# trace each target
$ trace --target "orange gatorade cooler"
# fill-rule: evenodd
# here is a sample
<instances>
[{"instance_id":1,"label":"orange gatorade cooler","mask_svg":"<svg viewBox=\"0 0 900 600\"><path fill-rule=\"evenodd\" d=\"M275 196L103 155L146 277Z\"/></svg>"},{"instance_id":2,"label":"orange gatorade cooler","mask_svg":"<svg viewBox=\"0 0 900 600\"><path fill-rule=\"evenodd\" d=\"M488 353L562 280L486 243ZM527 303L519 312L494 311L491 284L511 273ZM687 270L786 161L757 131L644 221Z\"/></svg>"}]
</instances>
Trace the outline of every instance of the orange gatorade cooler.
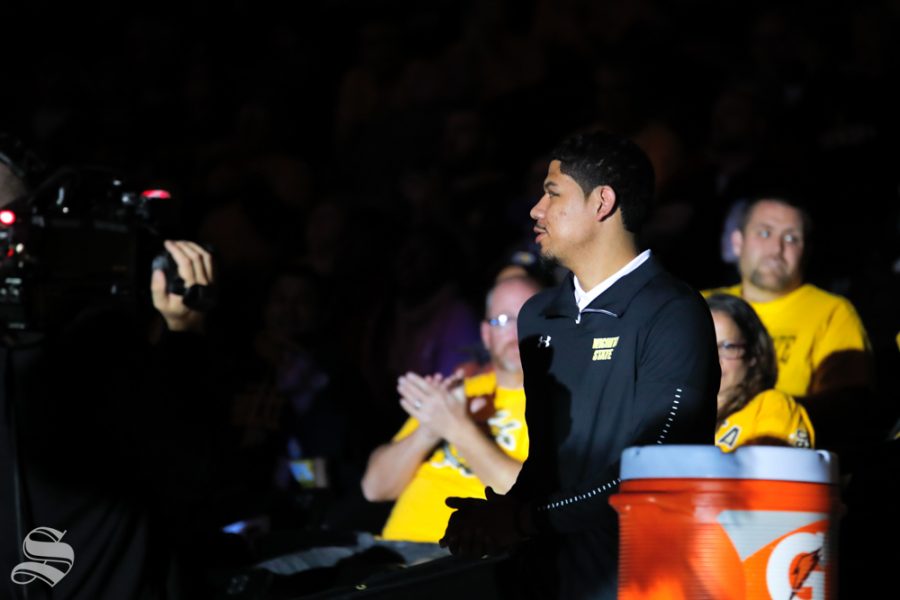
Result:
<instances>
[{"instance_id":1,"label":"orange gatorade cooler","mask_svg":"<svg viewBox=\"0 0 900 600\"><path fill-rule=\"evenodd\" d=\"M836 456L825 451L780 447L746 446L725 454L713 446L660 445L628 448L622 455L620 491L609 500L620 516L619 599L623 600L700 598L735 599L819 600L836 598L836 529L839 506Z\"/></svg>"}]
</instances>

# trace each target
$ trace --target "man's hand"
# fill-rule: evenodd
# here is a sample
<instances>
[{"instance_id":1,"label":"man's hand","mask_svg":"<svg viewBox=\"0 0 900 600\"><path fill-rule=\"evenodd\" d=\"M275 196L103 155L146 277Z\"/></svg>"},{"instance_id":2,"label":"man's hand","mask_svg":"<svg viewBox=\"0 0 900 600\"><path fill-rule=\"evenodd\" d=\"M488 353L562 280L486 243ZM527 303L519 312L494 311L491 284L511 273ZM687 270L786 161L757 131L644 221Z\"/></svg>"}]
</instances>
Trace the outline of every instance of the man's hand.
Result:
<instances>
[{"instance_id":1,"label":"man's hand","mask_svg":"<svg viewBox=\"0 0 900 600\"><path fill-rule=\"evenodd\" d=\"M421 426L431 431L435 435L452 443L464 428L469 428L474 426L467 404L462 384L462 373L458 372L446 380L439 376L423 377L411 372L399 378L397 388L401 397L400 402L403 409L411 416L417 419Z\"/></svg>"},{"instance_id":2,"label":"man's hand","mask_svg":"<svg viewBox=\"0 0 900 600\"><path fill-rule=\"evenodd\" d=\"M184 305L183 296L167 293L165 274L160 270L154 270L151 281L151 293L154 306L165 320L167 327L170 331L201 331L204 324L203 314ZM179 275L184 281L186 290L195 285L211 285L214 280L212 258L209 252L194 242L186 241L165 241L164 246L176 263Z\"/></svg>"},{"instance_id":3,"label":"man's hand","mask_svg":"<svg viewBox=\"0 0 900 600\"><path fill-rule=\"evenodd\" d=\"M485 489L486 500L452 497L446 500L446 505L457 510L451 516L444 536L440 541L441 546L447 548L455 555L474 558L500 553L526 538L519 526L520 513L525 508L520 502L508 496L502 496L495 493L491 487Z\"/></svg>"}]
</instances>

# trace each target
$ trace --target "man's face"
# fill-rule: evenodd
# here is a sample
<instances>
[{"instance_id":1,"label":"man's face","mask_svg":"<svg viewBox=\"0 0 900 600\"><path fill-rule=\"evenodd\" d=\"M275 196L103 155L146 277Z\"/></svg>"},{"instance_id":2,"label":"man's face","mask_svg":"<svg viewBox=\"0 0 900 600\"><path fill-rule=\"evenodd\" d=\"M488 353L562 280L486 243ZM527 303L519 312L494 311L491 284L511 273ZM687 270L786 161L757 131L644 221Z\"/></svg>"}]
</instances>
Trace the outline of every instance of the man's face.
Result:
<instances>
[{"instance_id":1,"label":"man's face","mask_svg":"<svg viewBox=\"0 0 900 600\"><path fill-rule=\"evenodd\" d=\"M268 301L264 308L264 326L267 333L273 336L289 340L294 340L299 336L307 335L316 329L318 301L317 291L312 281L296 275L284 274L274 283L269 293Z\"/></svg>"},{"instance_id":2,"label":"man's face","mask_svg":"<svg viewBox=\"0 0 900 600\"><path fill-rule=\"evenodd\" d=\"M537 291L529 282L511 278L496 285L490 299L487 315L481 326L482 340L490 355L492 363L496 369L519 374L522 370L517 336L517 317L522 306Z\"/></svg>"},{"instance_id":3,"label":"man's face","mask_svg":"<svg viewBox=\"0 0 900 600\"><path fill-rule=\"evenodd\" d=\"M588 246L595 232L596 214L592 204L586 201L585 195L578 183L572 178L560 171L561 163L557 160L552 160L549 166L547 176L544 182L544 194L529 213L535 221L534 231L536 235L535 242L540 245L542 255L546 258L552 258L567 266L571 265L571 259Z\"/></svg>"},{"instance_id":4,"label":"man's face","mask_svg":"<svg viewBox=\"0 0 900 600\"><path fill-rule=\"evenodd\" d=\"M802 262L804 247L804 236L802 216L798 210L780 202L767 200L756 203L749 215L743 231L735 231L732 237L732 243L735 254L739 257L739 268L743 282L748 282L760 289L770 292L786 294L802 284Z\"/></svg>"}]
</instances>

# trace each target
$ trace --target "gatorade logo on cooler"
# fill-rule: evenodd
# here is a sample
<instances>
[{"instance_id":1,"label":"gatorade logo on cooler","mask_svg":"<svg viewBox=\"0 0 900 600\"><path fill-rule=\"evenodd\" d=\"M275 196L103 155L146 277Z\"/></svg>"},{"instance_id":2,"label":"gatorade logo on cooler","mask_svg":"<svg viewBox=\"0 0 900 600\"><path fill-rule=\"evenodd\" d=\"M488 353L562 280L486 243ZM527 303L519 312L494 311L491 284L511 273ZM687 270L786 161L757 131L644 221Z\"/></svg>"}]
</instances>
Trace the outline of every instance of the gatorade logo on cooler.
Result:
<instances>
[{"instance_id":1,"label":"gatorade logo on cooler","mask_svg":"<svg viewBox=\"0 0 900 600\"><path fill-rule=\"evenodd\" d=\"M827 552L828 515L823 513L780 511L723 510L716 519L728 535L743 564L748 586L747 597L796 598L800 600L814 600L826 598L825 568L828 559Z\"/></svg>"}]
</instances>

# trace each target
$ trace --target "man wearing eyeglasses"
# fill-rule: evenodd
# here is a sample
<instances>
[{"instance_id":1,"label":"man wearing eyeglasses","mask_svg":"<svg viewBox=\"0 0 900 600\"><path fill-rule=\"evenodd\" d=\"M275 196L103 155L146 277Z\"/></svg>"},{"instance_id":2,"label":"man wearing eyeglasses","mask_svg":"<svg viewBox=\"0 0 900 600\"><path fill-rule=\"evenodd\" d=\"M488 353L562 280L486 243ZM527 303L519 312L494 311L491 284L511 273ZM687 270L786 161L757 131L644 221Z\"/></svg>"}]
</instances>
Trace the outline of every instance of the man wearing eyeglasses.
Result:
<instances>
[{"instance_id":1,"label":"man wearing eyeglasses","mask_svg":"<svg viewBox=\"0 0 900 600\"><path fill-rule=\"evenodd\" d=\"M486 317L481 326L482 340L490 356L490 371L464 379L460 373L446 379L409 373L400 378L397 386L401 405L410 417L391 442L376 449L371 456L362 484L364 495L370 501L397 500L382 534L384 539L435 544L443 534L452 509L445 505L446 498L452 496L484 498L485 486L504 492L513 485L529 450L525 419L525 397L516 326L518 313L523 304L541 288L527 277L512 277L498 282L486 297Z\"/></svg>"}]
</instances>

